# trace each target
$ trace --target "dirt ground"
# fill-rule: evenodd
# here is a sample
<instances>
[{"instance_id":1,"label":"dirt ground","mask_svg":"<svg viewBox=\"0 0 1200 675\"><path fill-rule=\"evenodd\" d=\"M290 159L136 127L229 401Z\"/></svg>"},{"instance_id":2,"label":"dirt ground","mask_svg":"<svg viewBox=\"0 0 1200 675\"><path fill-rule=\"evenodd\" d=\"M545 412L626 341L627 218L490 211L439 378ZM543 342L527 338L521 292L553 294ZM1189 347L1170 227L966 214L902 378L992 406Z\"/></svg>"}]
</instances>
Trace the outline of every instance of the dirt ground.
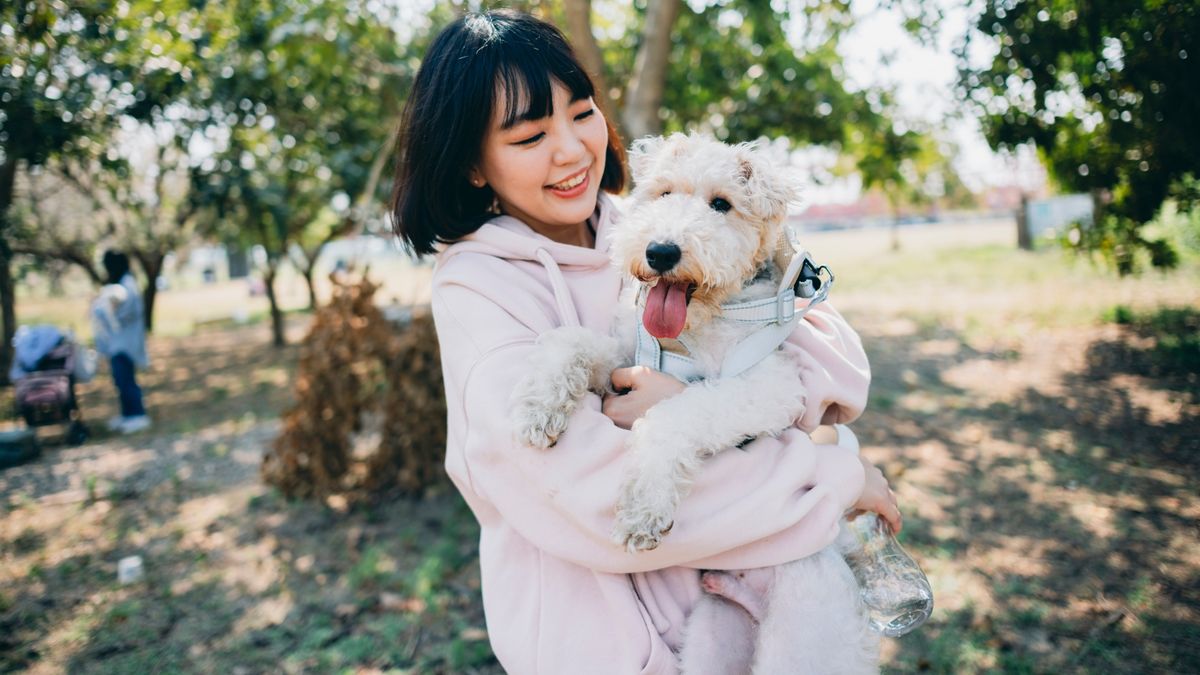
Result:
<instances>
[{"instance_id":1,"label":"dirt ground","mask_svg":"<svg viewBox=\"0 0 1200 675\"><path fill-rule=\"evenodd\" d=\"M869 409L853 427L895 486L906 516L902 541L924 566L934 587L937 609L927 626L885 646L887 672L1200 673L1200 482L1193 471L1200 446L1200 266L1123 282L1052 252L1022 254L1012 250L1009 228L908 229L900 252L891 252L884 232L813 235L810 248L839 272L835 302L861 332L875 373ZM297 348L271 349L263 326L251 326L154 340L154 369L143 379L156 427L130 437L114 437L101 431L81 447L48 446L39 460L0 473L0 670L38 673L287 672L500 673L487 644L479 598L476 524L452 489L442 486L421 499L392 495L362 504L289 502L258 480L258 464L289 400ZM95 423L113 413L110 384L99 380L81 389L84 410ZM145 578L127 586L117 582L117 560L136 555L143 559ZM294 342L304 332L305 316L290 325Z\"/></svg>"}]
</instances>

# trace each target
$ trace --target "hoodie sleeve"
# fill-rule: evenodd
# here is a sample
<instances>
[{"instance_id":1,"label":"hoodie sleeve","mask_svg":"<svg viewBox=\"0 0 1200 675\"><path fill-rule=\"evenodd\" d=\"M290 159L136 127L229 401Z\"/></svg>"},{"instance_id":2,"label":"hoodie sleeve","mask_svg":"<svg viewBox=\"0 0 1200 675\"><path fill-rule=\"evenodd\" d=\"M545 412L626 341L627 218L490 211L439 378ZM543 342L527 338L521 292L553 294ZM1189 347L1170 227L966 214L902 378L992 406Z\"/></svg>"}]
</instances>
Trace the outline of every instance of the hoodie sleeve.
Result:
<instances>
[{"instance_id":1,"label":"hoodie sleeve","mask_svg":"<svg viewBox=\"0 0 1200 675\"><path fill-rule=\"evenodd\" d=\"M806 389L806 412L796 424L809 433L822 424L849 423L860 416L866 405L870 380L869 364L858 334L829 303L821 303L806 313L783 347L801 361L802 381Z\"/></svg>"},{"instance_id":2,"label":"hoodie sleeve","mask_svg":"<svg viewBox=\"0 0 1200 675\"><path fill-rule=\"evenodd\" d=\"M857 455L838 446L816 446L804 431L792 427L778 438L761 438L742 450L728 450L708 460L679 509L671 534L653 551L630 554L610 538L623 471L626 433L602 414L600 397L588 394L555 447L544 451L525 447L513 439L507 402L529 359L537 357L536 332L483 293L458 284L435 284L433 308L441 345L449 413L447 470L481 519L502 520L524 538L551 555L603 572L635 573L675 566L727 569L775 565L810 555L834 540L841 514L859 498L865 476ZM815 377L833 377L848 367L823 364L826 359L857 364L852 370L866 368L858 343L840 332L845 325L835 313L816 314L801 329L812 334L797 340L796 349L815 348L810 366ZM861 373L845 389L826 383L809 385L825 410L838 406L848 416L861 407L866 379ZM827 413L813 412L815 420Z\"/></svg>"}]
</instances>

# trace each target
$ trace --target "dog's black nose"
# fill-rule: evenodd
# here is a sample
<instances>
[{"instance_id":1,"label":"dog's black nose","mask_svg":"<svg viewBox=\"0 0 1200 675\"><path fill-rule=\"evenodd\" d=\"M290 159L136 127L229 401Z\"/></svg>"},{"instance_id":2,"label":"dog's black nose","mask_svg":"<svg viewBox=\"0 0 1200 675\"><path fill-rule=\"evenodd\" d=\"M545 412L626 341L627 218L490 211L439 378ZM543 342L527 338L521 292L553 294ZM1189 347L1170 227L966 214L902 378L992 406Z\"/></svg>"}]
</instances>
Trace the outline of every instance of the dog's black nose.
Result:
<instances>
[{"instance_id":1,"label":"dog's black nose","mask_svg":"<svg viewBox=\"0 0 1200 675\"><path fill-rule=\"evenodd\" d=\"M677 245L670 243L653 242L648 245L645 253L647 264L656 271L662 273L671 269L681 260L681 250Z\"/></svg>"}]
</instances>

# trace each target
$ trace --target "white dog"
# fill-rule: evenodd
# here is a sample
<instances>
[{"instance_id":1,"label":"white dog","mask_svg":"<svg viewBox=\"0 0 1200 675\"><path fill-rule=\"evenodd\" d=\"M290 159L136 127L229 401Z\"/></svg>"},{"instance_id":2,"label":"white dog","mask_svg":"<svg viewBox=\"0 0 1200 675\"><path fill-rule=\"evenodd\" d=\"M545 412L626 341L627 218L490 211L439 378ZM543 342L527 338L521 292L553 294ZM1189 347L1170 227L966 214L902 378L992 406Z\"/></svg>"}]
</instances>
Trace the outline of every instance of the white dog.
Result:
<instances>
[{"instance_id":1,"label":"white dog","mask_svg":"<svg viewBox=\"0 0 1200 675\"><path fill-rule=\"evenodd\" d=\"M779 347L796 322L794 287L800 259L785 238L782 224L794 192L789 183L749 146L729 146L705 137L676 135L638 141L630 157L636 186L625 221L613 235L613 262L639 283L627 284L611 338L580 328L559 328L541 336L541 358L513 393L516 434L525 444L543 449L554 445L585 393L606 391L611 370L635 362L647 363L695 384L650 409L632 428L629 440L631 465L619 497L614 539L631 551L654 549L672 527L674 514L704 458L763 434L779 434L805 413L800 365ZM878 638L869 630L853 575L839 553L828 548L803 560L770 569L704 573L705 596L689 620L680 664L687 675L703 673L867 673L877 671Z\"/></svg>"}]
</instances>

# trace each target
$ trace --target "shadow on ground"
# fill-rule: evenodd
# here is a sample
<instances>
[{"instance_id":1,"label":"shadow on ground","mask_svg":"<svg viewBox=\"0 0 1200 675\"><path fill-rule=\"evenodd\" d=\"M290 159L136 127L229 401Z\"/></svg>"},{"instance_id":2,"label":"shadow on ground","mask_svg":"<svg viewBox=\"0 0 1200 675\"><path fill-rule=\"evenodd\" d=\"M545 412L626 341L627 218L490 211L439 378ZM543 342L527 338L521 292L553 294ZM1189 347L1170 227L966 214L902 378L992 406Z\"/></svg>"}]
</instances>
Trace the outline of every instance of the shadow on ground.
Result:
<instances>
[{"instance_id":1,"label":"shadow on ground","mask_svg":"<svg viewBox=\"0 0 1200 675\"><path fill-rule=\"evenodd\" d=\"M277 414L291 402L290 377L298 350L270 348L265 330L214 331L155 344L155 368L142 378L155 429L127 437L101 433L79 448L50 444L38 460L0 473L0 671L96 673L165 672L335 672L345 669L404 669L422 673L500 672L488 647L478 595L477 526L456 493L443 484L421 498L398 495L357 503L289 502L259 481L258 468L263 450L278 433ZM80 389L84 408L93 421L112 413L108 381L101 379ZM117 582L118 560L131 556L141 557L146 576L127 586Z\"/></svg>"},{"instance_id":2,"label":"shadow on ground","mask_svg":"<svg viewBox=\"0 0 1200 675\"><path fill-rule=\"evenodd\" d=\"M1026 339L1017 352L981 353L941 326L926 326L909 335L867 339L876 378L873 404L860 425L871 456L883 460L910 515L901 539L922 559L933 581L939 609L925 628L891 645L890 671L981 672L1197 672L1200 667L1200 551L1197 541L1194 464L1200 446L1196 348L1177 341L1198 315L1192 310L1167 310L1117 328L1103 327L1070 339ZM1047 379L1046 360L1060 362L1060 369Z\"/></svg>"},{"instance_id":3,"label":"shadow on ground","mask_svg":"<svg viewBox=\"0 0 1200 675\"><path fill-rule=\"evenodd\" d=\"M501 673L487 645L478 591L477 526L455 493L444 485L425 498L394 497L356 504L288 502L258 481L256 464L278 423L243 414L258 404L274 416L286 403L262 399L255 369L285 368L258 344L207 346L202 342L181 345L172 367L151 390L169 396L156 404L164 422L154 436L103 439L84 448L47 453L36 465L0 474L4 509L0 561L0 669L39 672L317 672L402 670L423 673ZM973 346L964 334L936 322L884 327L857 316L876 374L868 413L855 425L868 455L882 464L897 487L907 518L902 540L922 561L934 584L938 607L929 625L887 647L889 672L1199 672L1200 663L1200 546L1197 542L1197 480L1190 470L1200 447L1195 353L1185 337L1173 343L1163 325L1195 326L1195 311L1176 316L1129 317L1122 323L1027 336L1004 347ZM228 386L223 405L195 429L184 424L213 386ZM119 558L141 555L147 576L126 587L115 582Z\"/></svg>"}]
</instances>

